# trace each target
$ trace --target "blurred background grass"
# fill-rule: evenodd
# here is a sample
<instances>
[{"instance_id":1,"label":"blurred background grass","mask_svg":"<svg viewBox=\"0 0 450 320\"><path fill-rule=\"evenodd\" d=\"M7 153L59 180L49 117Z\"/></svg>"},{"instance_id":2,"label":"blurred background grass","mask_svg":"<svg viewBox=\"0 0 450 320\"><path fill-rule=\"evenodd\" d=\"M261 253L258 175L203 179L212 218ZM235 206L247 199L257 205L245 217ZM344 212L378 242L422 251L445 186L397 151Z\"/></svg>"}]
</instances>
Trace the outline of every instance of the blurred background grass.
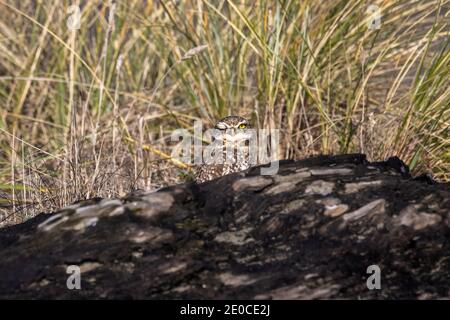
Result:
<instances>
[{"instance_id":1,"label":"blurred background grass","mask_svg":"<svg viewBox=\"0 0 450 320\"><path fill-rule=\"evenodd\" d=\"M0 0L0 222L7 223L19 222L41 211L49 211L83 198L117 196L137 188L151 189L182 181L186 167L169 159L171 149L170 134L176 127L191 130L194 119L201 119L207 127L223 115L236 114L250 118L256 128L277 128L281 130L280 158L301 158L312 155L358 152L367 153L369 160L381 160L396 154L410 166L414 175L430 171L437 180L450 181L450 101L449 0L350 1L281 1L188 0L184 1L62 1ZM379 29L367 27L373 17L368 9L370 5L379 6L382 24ZM76 13L70 5L79 5L81 17L80 28L72 31L67 25Z\"/></svg>"}]
</instances>

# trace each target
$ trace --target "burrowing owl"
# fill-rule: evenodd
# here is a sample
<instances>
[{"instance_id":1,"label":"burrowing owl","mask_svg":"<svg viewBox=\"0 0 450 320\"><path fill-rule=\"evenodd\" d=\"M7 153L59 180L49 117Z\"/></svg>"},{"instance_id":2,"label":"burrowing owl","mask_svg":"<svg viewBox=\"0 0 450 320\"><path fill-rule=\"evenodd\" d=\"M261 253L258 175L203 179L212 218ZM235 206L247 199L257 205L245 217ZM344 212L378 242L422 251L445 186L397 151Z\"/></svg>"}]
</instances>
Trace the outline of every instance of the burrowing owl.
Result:
<instances>
[{"instance_id":1,"label":"burrowing owl","mask_svg":"<svg viewBox=\"0 0 450 320\"><path fill-rule=\"evenodd\" d=\"M200 183L207 181L235 172L241 171L249 168L250 164L249 162L248 149L245 144L242 152L233 151L231 159L229 152L227 158L226 145L228 140L228 146L233 145L235 146L240 144L242 146L239 141L248 140L249 137L246 133L246 129L250 129L250 124L246 119L238 116L228 116L216 123L215 127L218 131L219 135L215 137L221 145L216 150L223 153L223 163L205 163L205 157L203 160L203 164L199 166L195 175L195 182Z\"/></svg>"}]
</instances>

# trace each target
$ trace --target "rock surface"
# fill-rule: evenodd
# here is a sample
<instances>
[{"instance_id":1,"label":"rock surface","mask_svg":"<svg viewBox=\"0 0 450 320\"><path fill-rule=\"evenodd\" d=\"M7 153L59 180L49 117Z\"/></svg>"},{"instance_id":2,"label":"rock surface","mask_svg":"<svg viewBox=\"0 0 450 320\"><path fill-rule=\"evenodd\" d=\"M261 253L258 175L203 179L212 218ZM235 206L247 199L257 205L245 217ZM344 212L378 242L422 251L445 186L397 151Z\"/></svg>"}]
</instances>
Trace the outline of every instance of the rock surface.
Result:
<instances>
[{"instance_id":1,"label":"rock surface","mask_svg":"<svg viewBox=\"0 0 450 320\"><path fill-rule=\"evenodd\" d=\"M377 163L368 163L364 155L324 156L295 162L281 161L278 175L260 176L258 167L199 185L183 184L148 193L143 192L120 199L94 199L80 202L52 214L42 214L22 224L0 230L0 298L66 298L233 299L301 299L334 298L421 299L450 298L450 184L434 184L428 179L412 179L406 166L396 158ZM67 268L71 265L79 266L81 273L81 290L67 289ZM373 274L366 272L371 265L377 265L381 273L381 289L369 290L365 282Z\"/></svg>"}]
</instances>

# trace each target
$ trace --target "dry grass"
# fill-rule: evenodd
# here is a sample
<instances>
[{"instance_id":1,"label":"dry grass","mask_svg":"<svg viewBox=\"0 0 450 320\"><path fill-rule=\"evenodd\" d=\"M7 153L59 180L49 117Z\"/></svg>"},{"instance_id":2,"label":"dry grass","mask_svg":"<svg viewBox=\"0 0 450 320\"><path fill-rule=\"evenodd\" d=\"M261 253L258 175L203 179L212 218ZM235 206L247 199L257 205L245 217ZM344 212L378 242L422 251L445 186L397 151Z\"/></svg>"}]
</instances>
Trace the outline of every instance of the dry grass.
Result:
<instances>
[{"instance_id":1,"label":"dry grass","mask_svg":"<svg viewBox=\"0 0 450 320\"><path fill-rule=\"evenodd\" d=\"M81 15L80 29L72 32L67 27L69 1L25 1L0 0L0 220L10 223L19 222L42 210L48 211L87 197L121 195L135 188L155 188L181 181L185 168L164 156L170 153L169 135L175 127L191 130L194 119L201 118L207 126L218 118L232 113L250 117L257 127L280 128L282 137L280 158L300 158L315 154L363 152L376 161L395 154L405 160L415 173L432 172L437 179L450 181L450 101L449 0L403 1L312 1L245 1L217 0L163 1L80 1ZM365 11L370 4L378 5L382 13L381 28L372 30L366 25L371 16Z\"/></svg>"}]
</instances>

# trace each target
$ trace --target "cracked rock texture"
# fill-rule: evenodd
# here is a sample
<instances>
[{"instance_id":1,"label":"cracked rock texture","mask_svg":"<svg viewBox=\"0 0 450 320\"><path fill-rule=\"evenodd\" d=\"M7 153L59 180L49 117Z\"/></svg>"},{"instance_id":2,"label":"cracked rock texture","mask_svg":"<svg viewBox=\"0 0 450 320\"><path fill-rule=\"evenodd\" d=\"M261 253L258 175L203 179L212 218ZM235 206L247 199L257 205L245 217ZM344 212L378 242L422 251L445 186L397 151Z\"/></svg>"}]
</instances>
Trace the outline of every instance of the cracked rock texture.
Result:
<instances>
[{"instance_id":1,"label":"cracked rock texture","mask_svg":"<svg viewBox=\"0 0 450 320\"><path fill-rule=\"evenodd\" d=\"M450 298L450 184L437 184L428 179L413 179L400 159L392 158L385 162L369 163L362 154L329 157L325 156L298 161L282 161L277 176L260 176L258 167L199 185L189 183L166 188L153 193L139 192L120 199L95 199L79 202L52 214L41 214L25 223L0 230L0 298L70 298L221 299L312 299L335 298L380 299L423 299ZM81 272L81 290L67 289L67 266L77 265ZM366 283L368 277L367 268L377 264L381 271L381 290L369 290Z\"/></svg>"}]
</instances>

